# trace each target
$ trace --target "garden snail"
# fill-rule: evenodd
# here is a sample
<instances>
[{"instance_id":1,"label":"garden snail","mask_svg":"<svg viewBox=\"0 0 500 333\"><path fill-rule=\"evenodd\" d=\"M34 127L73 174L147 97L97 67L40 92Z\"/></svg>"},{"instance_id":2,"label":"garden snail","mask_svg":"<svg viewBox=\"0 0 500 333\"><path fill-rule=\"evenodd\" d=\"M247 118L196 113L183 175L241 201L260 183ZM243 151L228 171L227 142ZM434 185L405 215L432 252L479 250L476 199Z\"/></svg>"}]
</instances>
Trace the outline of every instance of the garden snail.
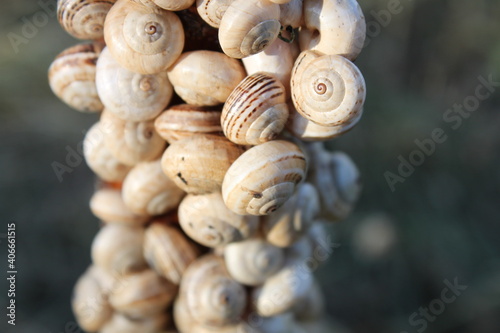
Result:
<instances>
[{"instance_id":1,"label":"garden snail","mask_svg":"<svg viewBox=\"0 0 500 333\"><path fill-rule=\"evenodd\" d=\"M104 28L104 37L111 54L123 67L133 72L143 74L156 74L165 71L179 57L184 46L184 32L179 18L173 13L160 8L147 6L137 1L123 0L118 0L108 14Z\"/></svg>"},{"instance_id":2,"label":"garden snail","mask_svg":"<svg viewBox=\"0 0 500 333\"><path fill-rule=\"evenodd\" d=\"M233 0L197 0L196 3L198 13L202 19L206 22L211 26L215 28L219 28L220 22L228 7Z\"/></svg>"},{"instance_id":3,"label":"garden snail","mask_svg":"<svg viewBox=\"0 0 500 333\"><path fill-rule=\"evenodd\" d=\"M233 142L242 145L257 145L275 139L283 129L288 117L288 108L285 102L285 89L281 82L275 77L267 73L258 72L247 77L238 84L229 96L223 108L221 116L222 128L226 137Z\"/></svg>"},{"instance_id":4,"label":"garden snail","mask_svg":"<svg viewBox=\"0 0 500 333\"><path fill-rule=\"evenodd\" d=\"M97 93L95 80L96 74L96 62L101 51L104 46L100 43L93 43L91 44L80 44L69 48L58 55L50 66L48 75L50 86L55 95L67 104L78 111L87 112L100 112L104 107Z\"/></svg>"},{"instance_id":5,"label":"garden snail","mask_svg":"<svg viewBox=\"0 0 500 333\"><path fill-rule=\"evenodd\" d=\"M222 186L222 194L227 207L238 214L265 215L271 213L283 205L293 193L297 184L305 178L307 166L304 154L295 144L286 141L274 140L251 148L240 156L229 168L224 178Z\"/></svg>"}]
</instances>

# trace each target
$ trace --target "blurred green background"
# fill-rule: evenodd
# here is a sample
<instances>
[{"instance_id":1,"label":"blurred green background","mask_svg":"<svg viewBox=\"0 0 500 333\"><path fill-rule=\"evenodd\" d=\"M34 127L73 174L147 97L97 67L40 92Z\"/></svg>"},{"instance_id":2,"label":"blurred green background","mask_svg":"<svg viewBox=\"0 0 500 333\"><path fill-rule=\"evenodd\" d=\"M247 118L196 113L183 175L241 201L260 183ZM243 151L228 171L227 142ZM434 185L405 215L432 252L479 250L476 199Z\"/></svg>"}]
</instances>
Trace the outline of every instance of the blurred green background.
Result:
<instances>
[{"instance_id":1,"label":"blurred green background","mask_svg":"<svg viewBox=\"0 0 500 333\"><path fill-rule=\"evenodd\" d=\"M496 91L458 126L443 120L448 109L474 95L480 76L500 82L500 0L400 0L400 13L383 16L396 0L360 0L368 25L370 42L356 62L366 78L368 93L363 119L354 130L329 144L329 148L346 151L359 166L364 179L364 192L354 213L348 220L330 227L336 242L341 245L317 272L326 297L328 314L348 332L424 332L424 325L409 322L421 319L420 308L435 305L446 285L445 279L468 287L439 314L426 321L425 332L449 332L500 333L500 116L500 94ZM6 272L6 224L17 222L17 326L7 327L4 313L0 325L0 332L65 332L65 324L74 320L69 305L73 284L90 262L90 243L99 226L87 207L94 185L93 175L84 163L59 182L51 167L53 161L64 163L67 147L76 148L97 116L78 113L57 100L48 87L46 73L53 58L62 50L77 43L62 30L54 16L44 22L40 2L20 0L0 2L0 153L1 269ZM406 159L417 147L414 141L428 139L435 128L442 128L448 138L402 183L397 183L393 192L383 176L388 171L398 174L399 155ZM8 37L11 32L21 36L26 20L33 22L35 15L39 26L15 50ZM5 306L7 285L2 278L0 298ZM54 6L55 1L45 0L46 4Z\"/></svg>"}]
</instances>

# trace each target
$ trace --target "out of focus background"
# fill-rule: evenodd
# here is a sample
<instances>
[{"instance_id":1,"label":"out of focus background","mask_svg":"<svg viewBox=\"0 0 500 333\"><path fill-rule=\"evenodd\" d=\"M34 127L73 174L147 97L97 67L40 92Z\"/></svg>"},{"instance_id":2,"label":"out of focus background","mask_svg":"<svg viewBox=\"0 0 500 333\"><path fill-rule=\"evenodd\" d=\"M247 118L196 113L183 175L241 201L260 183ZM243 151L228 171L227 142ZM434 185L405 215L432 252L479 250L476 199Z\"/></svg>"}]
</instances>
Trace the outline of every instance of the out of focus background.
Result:
<instances>
[{"instance_id":1,"label":"out of focus background","mask_svg":"<svg viewBox=\"0 0 500 333\"><path fill-rule=\"evenodd\" d=\"M500 333L500 72L500 0L360 0L368 25L368 44L356 63L365 76L368 91L365 113L359 125L348 134L328 144L329 149L346 151L357 164L363 176L364 192L350 219L329 228L338 246L327 263L316 271L327 301L327 312L340 328L337 332L382 333L402 332L473 333ZM20 0L0 2L0 202L2 223L0 229L0 268L7 272L7 223L17 224L17 325L7 328L5 313L7 286L5 278L0 279L1 319L0 332L67 332L66 325L74 320L70 308L72 285L90 262L90 244L99 224L89 211L88 202L94 188L94 177L84 162L76 166L59 181L51 166L54 161L64 164L69 149L77 150L85 133L97 119L96 115L82 114L67 107L52 94L47 83L47 70L54 57L65 48L78 43L61 29L52 11L56 1L46 0L34 1ZM428 142L440 128L442 139L431 153L419 161L419 142ZM446 303L442 292L454 285L456 298ZM421 165L406 169L399 164L411 159ZM444 292L447 301L454 294Z\"/></svg>"}]
</instances>

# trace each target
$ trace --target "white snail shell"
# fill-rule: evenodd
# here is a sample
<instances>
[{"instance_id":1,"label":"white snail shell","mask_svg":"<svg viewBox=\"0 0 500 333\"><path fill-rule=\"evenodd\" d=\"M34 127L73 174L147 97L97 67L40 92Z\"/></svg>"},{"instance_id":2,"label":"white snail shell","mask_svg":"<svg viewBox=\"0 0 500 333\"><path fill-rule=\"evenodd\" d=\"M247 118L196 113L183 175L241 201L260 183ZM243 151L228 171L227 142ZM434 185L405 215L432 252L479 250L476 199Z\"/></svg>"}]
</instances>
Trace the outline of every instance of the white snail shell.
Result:
<instances>
[{"instance_id":1,"label":"white snail shell","mask_svg":"<svg viewBox=\"0 0 500 333\"><path fill-rule=\"evenodd\" d=\"M304 0L304 20L305 26L300 32L299 39L302 50L314 50L324 54L334 55L335 54L345 57L352 61L356 59L363 47L366 34L366 25L363 13L357 1L355 0Z\"/></svg>"},{"instance_id":2,"label":"white snail shell","mask_svg":"<svg viewBox=\"0 0 500 333\"><path fill-rule=\"evenodd\" d=\"M242 145L257 145L275 139L283 129L288 117L288 108L285 102L285 91L284 87L278 79L270 74L259 72L246 77L233 91L228 98L223 108L221 118L222 127L225 135L230 141Z\"/></svg>"},{"instance_id":3,"label":"white snail shell","mask_svg":"<svg viewBox=\"0 0 500 333\"><path fill-rule=\"evenodd\" d=\"M295 144L286 141L274 140L251 148L241 155L229 168L223 181L222 192L226 206L237 214L266 215L274 211L283 205L293 193L297 184L305 178L307 164L304 154Z\"/></svg>"},{"instance_id":4,"label":"white snail shell","mask_svg":"<svg viewBox=\"0 0 500 333\"><path fill-rule=\"evenodd\" d=\"M280 10L279 5L266 0L234 0L227 9L220 23L219 32L219 40L223 51L229 56L233 58L242 58L262 51L272 43L277 38L280 31L281 25L279 21L280 15Z\"/></svg>"},{"instance_id":5,"label":"white snail shell","mask_svg":"<svg viewBox=\"0 0 500 333\"><path fill-rule=\"evenodd\" d=\"M164 332L164 329L170 324L170 316L166 313L161 313L153 316L149 316L146 318L131 318L118 312L115 312L110 320L100 331L100 333L135 333L139 332L144 333L153 333ZM173 333L171 332L165 331L165 333Z\"/></svg>"},{"instance_id":6,"label":"white snail shell","mask_svg":"<svg viewBox=\"0 0 500 333\"><path fill-rule=\"evenodd\" d=\"M280 22L283 27L290 26L293 28L297 28L303 25L303 0L292 0L280 4Z\"/></svg>"},{"instance_id":7,"label":"white snail shell","mask_svg":"<svg viewBox=\"0 0 500 333\"><path fill-rule=\"evenodd\" d=\"M221 20L227 9L233 0L197 0L196 3L198 13L203 20L211 26L215 28L219 28Z\"/></svg>"},{"instance_id":8,"label":"white snail shell","mask_svg":"<svg viewBox=\"0 0 500 333\"><path fill-rule=\"evenodd\" d=\"M107 47L102 52L97 63L96 82L97 90L100 98L108 111L125 120L130 121L145 121L155 118L166 106L170 101L173 94L173 88L170 83L166 71L158 74L145 75L132 72L120 66L115 60Z\"/></svg>"},{"instance_id":9,"label":"white snail shell","mask_svg":"<svg viewBox=\"0 0 500 333\"><path fill-rule=\"evenodd\" d=\"M336 126L344 124L349 124L357 120L362 110L366 94L365 81L359 69L351 62L342 56L334 55L321 55L313 51L303 51L296 60L292 73L291 83L292 101L297 111L306 118L322 126Z\"/></svg>"},{"instance_id":10,"label":"white snail shell","mask_svg":"<svg viewBox=\"0 0 500 333\"><path fill-rule=\"evenodd\" d=\"M180 55L184 46L184 31L180 19L173 13L157 7L151 7L135 1L123 0L118 0L109 13L105 23L104 35L106 43L113 57L125 68L133 72L144 74L153 74L165 71Z\"/></svg>"},{"instance_id":11,"label":"white snail shell","mask_svg":"<svg viewBox=\"0 0 500 333\"><path fill-rule=\"evenodd\" d=\"M178 11L183 10L188 8L192 5L194 4L195 0L139 0L142 2L146 4L147 5L151 3L155 4L157 6L166 10L173 11Z\"/></svg>"}]
</instances>

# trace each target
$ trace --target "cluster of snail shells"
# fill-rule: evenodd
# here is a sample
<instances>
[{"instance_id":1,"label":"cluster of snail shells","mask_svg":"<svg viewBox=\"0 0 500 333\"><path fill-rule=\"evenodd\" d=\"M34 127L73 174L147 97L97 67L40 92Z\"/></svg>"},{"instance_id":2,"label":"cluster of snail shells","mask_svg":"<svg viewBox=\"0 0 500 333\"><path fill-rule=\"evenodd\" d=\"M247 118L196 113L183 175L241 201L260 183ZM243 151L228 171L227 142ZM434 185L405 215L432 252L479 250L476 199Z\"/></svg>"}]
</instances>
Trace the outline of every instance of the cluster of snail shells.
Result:
<instances>
[{"instance_id":1,"label":"cluster of snail shells","mask_svg":"<svg viewBox=\"0 0 500 333\"><path fill-rule=\"evenodd\" d=\"M100 180L90 201L90 210L103 223L91 248L92 264L76 283L72 305L79 324L87 332L190 332L324 332L322 293L306 263L320 246L324 222L345 220L361 192L360 174L347 154L327 151L321 142L342 135L354 127L361 118L366 91L363 76L353 62L363 47L365 32L364 14L355 0L58 0L58 18L63 28L77 38L91 41L71 47L57 56L49 70L49 83L56 96L78 111L100 113L100 118L85 135L83 145L86 162ZM200 30L195 43L207 36L218 36L218 42L209 49L193 47L193 26Z\"/></svg>"}]
</instances>

